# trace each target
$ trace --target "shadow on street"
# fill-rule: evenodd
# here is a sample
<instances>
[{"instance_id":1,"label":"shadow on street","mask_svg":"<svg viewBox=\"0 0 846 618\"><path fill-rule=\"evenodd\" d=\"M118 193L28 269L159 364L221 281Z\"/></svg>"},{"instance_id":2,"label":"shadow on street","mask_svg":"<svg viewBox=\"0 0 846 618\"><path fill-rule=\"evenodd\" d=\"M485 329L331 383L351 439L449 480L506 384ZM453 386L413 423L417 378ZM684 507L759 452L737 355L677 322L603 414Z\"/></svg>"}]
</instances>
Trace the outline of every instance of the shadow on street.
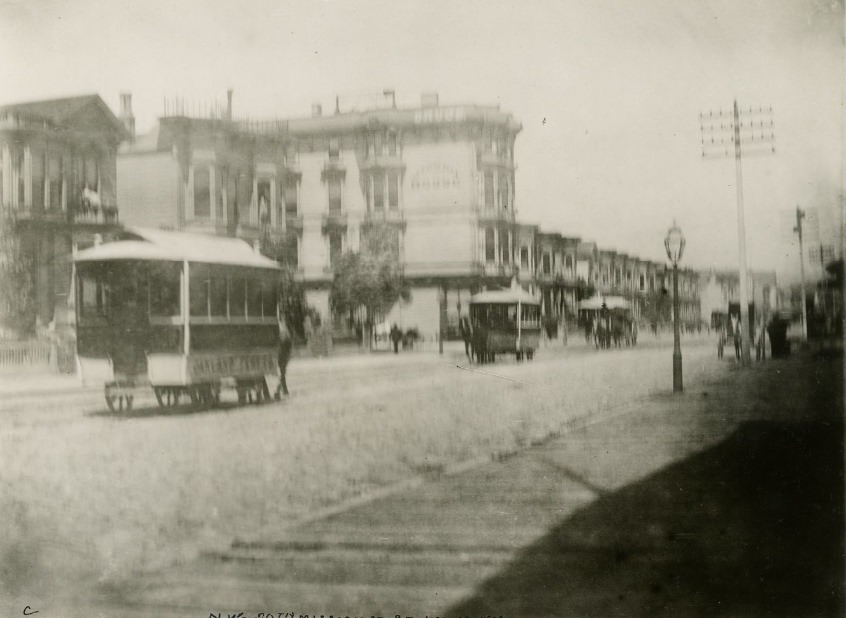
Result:
<instances>
[{"instance_id":1,"label":"shadow on street","mask_svg":"<svg viewBox=\"0 0 846 618\"><path fill-rule=\"evenodd\" d=\"M770 400L771 420L750 420L720 443L621 490L607 494L559 524L498 574L482 584L472 597L453 607L446 615L545 616L783 616L788 617L839 616L843 614L844 550L843 428L839 408L842 393L840 362L817 361L801 402L786 403ZM797 404L807 412L801 421L778 410Z\"/></svg>"}]
</instances>

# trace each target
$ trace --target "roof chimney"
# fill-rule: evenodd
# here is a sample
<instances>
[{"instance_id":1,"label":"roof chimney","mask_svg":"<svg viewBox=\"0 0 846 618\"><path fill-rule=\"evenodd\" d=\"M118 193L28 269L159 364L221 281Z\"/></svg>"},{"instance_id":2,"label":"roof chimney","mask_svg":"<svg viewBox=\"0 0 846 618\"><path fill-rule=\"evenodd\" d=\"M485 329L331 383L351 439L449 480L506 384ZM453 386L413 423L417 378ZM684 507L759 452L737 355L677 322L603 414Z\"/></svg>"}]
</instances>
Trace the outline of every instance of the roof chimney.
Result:
<instances>
[{"instance_id":1,"label":"roof chimney","mask_svg":"<svg viewBox=\"0 0 846 618\"><path fill-rule=\"evenodd\" d=\"M131 93L127 92L122 92L120 95L120 112L119 119L130 134L133 139L135 136L135 118L132 112L131 101Z\"/></svg>"},{"instance_id":2,"label":"roof chimney","mask_svg":"<svg viewBox=\"0 0 846 618\"><path fill-rule=\"evenodd\" d=\"M439 103L439 96L437 92L430 92L421 94L421 106L424 108L429 108L438 107Z\"/></svg>"},{"instance_id":3,"label":"roof chimney","mask_svg":"<svg viewBox=\"0 0 846 618\"><path fill-rule=\"evenodd\" d=\"M318 103L313 103L311 107L311 113L312 117L321 117L322 115L322 105Z\"/></svg>"},{"instance_id":4,"label":"roof chimney","mask_svg":"<svg viewBox=\"0 0 846 618\"><path fill-rule=\"evenodd\" d=\"M232 122L232 103L233 89L229 88L227 91L227 101L226 120Z\"/></svg>"}]
</instances>

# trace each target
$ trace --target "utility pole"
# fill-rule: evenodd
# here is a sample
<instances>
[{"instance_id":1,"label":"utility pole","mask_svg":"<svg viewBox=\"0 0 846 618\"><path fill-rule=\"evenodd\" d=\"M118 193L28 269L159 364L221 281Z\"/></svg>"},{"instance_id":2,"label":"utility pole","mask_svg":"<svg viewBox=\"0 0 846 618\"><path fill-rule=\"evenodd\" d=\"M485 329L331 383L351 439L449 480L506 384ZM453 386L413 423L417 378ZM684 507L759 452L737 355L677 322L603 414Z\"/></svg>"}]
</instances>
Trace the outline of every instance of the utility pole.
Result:
<instances>
[{"instance_id":1,"label":"utility pole","mask_svg":"<svg viewBox=\"0 0 846 618\"><path fill-rule=\"evenodd\" d=\"M807 315L804 264L803 244L802 221L806 215L797 205L796 212L796 225L793 231L798 234L799 244L800 269L801 283L801 301L802 323L802 334L803 340L807 340Z\"/></svg>"},{"instance_id":2,"label":"utility pole","mask_svg":"<svg viewBox=\"0 0 846 618\"><path fill-rule=\"evenodd\" d=\"M746 260L746 246L745 221L742 184L742 146L746 147L746 154L775 154L774 124L772 118L772 107L740 109L735 98L731 112L718 111L700 114L702 158L734 156L736 165L736 189L739 266L739 282L740 296L742 365L751 364L752 328L749 312L748 276Z\"/></svg>"}]
</instances>

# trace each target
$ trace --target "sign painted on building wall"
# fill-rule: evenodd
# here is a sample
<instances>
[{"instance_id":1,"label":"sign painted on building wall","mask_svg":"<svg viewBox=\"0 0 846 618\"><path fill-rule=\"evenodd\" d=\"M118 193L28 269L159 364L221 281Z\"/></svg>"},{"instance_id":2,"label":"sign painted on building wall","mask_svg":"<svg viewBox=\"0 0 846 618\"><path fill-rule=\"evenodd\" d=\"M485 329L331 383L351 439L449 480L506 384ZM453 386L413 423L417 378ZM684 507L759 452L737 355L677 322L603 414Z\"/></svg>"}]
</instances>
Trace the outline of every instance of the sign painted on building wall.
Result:
<instances>
[{"instance_id":1,"label":"sign painted on building wall","mask_svg":"<svg viewBox=\"0 0 846 618\"><path fill-rule=\"evenodd\" d=\"M433 163L424 165L416 170L411 176L410 183L410 189L417 191L423 191L447 189L452 189L460 187L460 180L458 171L450 165L443 163Z\"/></svg>"}]
</instances>

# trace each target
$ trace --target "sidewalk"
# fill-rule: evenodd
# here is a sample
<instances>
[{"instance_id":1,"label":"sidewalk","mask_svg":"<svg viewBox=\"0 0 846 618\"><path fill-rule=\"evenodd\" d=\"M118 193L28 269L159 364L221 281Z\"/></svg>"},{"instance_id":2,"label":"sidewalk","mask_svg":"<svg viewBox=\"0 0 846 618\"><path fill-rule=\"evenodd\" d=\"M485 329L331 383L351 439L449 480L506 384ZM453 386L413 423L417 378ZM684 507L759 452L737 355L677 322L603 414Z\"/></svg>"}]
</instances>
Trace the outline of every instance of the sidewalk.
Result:
<instances>
[{"instance_id":1,"label":"sidewalk","mask_svg":"<svg viewBox=\"0 0 846 618\"><path fill-rule=\"evenodd\" d=\"M737 371L728 367L710 384L689 384L684 395L661 394L604 413L604 418L501 460L412 481L372 499L351 504L269 538L237 540L228 550L138 580L92 603L91 613L113 616L171 616L273 612L316 615L427 615L568 616L786 616L838 616L843 608L843 494L842 359L820 358L807 353Z\"/></svg>"},{"instance_id":2,"label":"sidewalk","mask_svg":"<svg viewBox=\"0 0 846 618\"><path fill-rule=\"evenodd\" d=\"M369 352L344 348L325 357L314 357L305 353L294 356L289 367L289 375L295 376L299 373L324 370L330 367L376 367L387 364L394 365L401 363L410 365L422 362L434 362L445 359L462 358L464 354L462 342L445 342L443 356L439 355L437 348L423 350L401 351L397 354L382 350ZM58 396L64 394L77 394L84 390L92 392L102 391L102 386L90 386L83 387L77 375L56 373L40 368L12 368L0 370L0 399L22 398L37 395Z\"/></svg>"},{"instance_id":3,"label":"sidewalk","mask_svg":"<svg viewBox=\"0 0 846 618\"><path fill-rule=\"evenodd\" d=\"M42 369L7 369L0 372L0 399L15 398L32 395L37 393L53 395L77 393L83 390L80 380L76 375L55 373ZM92 390L103 390L101 388Z\"/></svg>"}]
</instances>

